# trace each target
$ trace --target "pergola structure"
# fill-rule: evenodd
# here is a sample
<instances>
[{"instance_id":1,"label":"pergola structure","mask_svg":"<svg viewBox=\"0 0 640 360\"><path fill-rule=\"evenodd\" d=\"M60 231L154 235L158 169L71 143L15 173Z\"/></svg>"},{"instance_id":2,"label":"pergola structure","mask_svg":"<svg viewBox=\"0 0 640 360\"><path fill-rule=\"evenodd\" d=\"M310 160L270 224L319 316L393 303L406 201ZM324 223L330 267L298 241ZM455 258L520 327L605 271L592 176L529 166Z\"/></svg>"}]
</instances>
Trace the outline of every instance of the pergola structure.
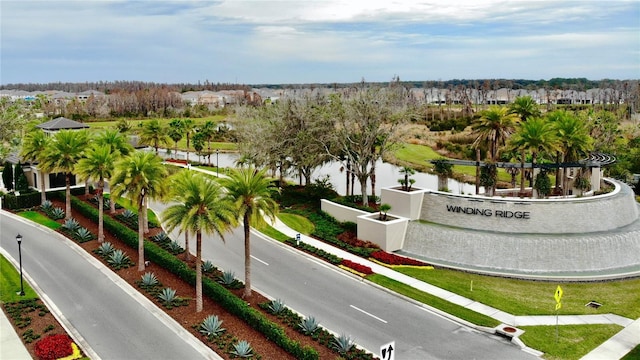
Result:
<instances>
[{"instance_id":1,"label":"pergola structure","mask_svg":"<svg viewBox=\"0 0 640 360\"><path fill-rule=\"evenodd\" d=\"M533 178L536 174L536 169L544 169L548 170L562 168L576 169L585 168L590 169L591 175L590 179L591 189L595 191L600 190L600 182L602 178L602 171L593 171L593 169L600 169L605 166L612 164L616 162L615 156L602 153L591 153L588 158L573 162L553 163L535 163L527 162L523 163L503 162L492 163L498 168L513 169L533 169ZM450 159L438 159L429 161L433 164L441 162L453 165L460 165L481 167L488 163L481 161Z\"/></svg>"}]
</instances>

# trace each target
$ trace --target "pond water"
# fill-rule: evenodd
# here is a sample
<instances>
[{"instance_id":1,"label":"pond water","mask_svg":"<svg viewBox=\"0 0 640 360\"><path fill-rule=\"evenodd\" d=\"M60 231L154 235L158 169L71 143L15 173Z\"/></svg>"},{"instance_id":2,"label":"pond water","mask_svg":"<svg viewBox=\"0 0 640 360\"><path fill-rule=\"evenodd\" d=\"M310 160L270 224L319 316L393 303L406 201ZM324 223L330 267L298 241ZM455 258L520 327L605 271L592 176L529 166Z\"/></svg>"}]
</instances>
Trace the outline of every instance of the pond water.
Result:
<instances>
[{"instance_id":1,"label":"pond water","mask_svg":"<svg viewBox=\"0 0 640 360\"><path fill-rule=\"evenodd\" d=\"M404 177L400 172L401 167L388 163L383 162L379 160L376 166L376 195L380 196L380 188L395 187L400 185L398 180ZM343 165L338 162L331 162L315 170L312 176L312 180L329 176L330 182L338 193L344 195L346 192L346 173L342 171ZM424 189L437 190L437 176L426 173L417 172L409 178L416 180L412 187ZM235 153L219 153L217 156L215 153L211 155L211 163L215 166L218 161L221 168L234 167L239 154ZM448 185L449 191L454 194L475 194L475 185L471 184L461 183L449 178ZM190 161L196 161L205 162L208 160L202 157L199 160L197 155L190 153ZM361 194L360 185L356 178L354 183L355 187L354 193ZM178 158L185 159L187 154L183 152L178 152ZM288 179L297 183L299 182L298 178L287 176ZM367 185L370 194L370 180Z\"/></svg>"}]
</instances>

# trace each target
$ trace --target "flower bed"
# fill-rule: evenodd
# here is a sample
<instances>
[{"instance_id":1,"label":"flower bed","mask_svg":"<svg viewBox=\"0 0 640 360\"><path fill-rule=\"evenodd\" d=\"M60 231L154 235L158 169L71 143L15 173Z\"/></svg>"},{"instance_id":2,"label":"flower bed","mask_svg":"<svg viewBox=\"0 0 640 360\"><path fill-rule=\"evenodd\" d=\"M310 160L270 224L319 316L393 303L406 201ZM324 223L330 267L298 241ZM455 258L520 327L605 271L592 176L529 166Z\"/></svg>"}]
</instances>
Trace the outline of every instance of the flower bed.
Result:
<instances>
[{"instance_id":1,"label":"flower bed","mask_svg":"<svg viewBox=\"0 0 640 360\"><path fill-rule=\"evenodd\" d=\"M342 266L345 266L356 271L365 275L369 275L374 273L373 272L370 267L345 259L343 259L341 263Z\"/></svg>"},{"instance_id":2,"label":"flower bed","mask_svg":"<svg viewBox=\"0 0 640 360\"><path fill-rule=\"evenodd\" d=\"M392 265L399 265L422 266L430 266L429 264L413 259L405 257L390 253L381 250L372 253L371 256L372 258L381 262L385 264Z\"/></svg>"},{"instance_id":3,"label":"flower bed","mask_svg":"<svg viewBox=\"0 0 640 360\"><path fill-rule=\"evenodd\" d=\"M35 345L35 352L39 360L54 360L67 357L73 355L74 351L71 338L65 334L55 334L46 337L38 341Z\"/></svg>"}]
</instances>

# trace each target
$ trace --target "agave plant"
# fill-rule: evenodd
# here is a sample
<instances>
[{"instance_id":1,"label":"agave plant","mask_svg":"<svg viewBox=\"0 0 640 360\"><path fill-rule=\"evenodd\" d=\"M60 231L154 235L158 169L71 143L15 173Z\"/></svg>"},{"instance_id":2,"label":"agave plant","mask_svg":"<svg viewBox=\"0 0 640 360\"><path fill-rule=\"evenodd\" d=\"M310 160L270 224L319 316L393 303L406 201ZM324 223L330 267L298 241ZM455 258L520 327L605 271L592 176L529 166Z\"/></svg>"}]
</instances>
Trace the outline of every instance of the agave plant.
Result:
<instances>
[{"instance_id":1,"label":"agave plant","mask_svg":"<svg viewBox=\"0 0 640 360\"><path fill-rule=\"evenodd\" d=\"M79 242L84 242L92 240L94 236L89 230L83 227L79 227L75 232L75 236L76 236Z\"/></svg>"},{"instance_id":2,"label":"agave plant","mask_svg":"<svg viewBox=\"0 0 640 360\"><path fill-rule=\"evenodd\" d=\"M50 211L49 215L52 219L57 220L62 219L65 217L65 213L63 209L59 207L56 207Z\"/></svg>"},{"instance_id":3,"label":"agave plant","mask_svg":"<svg viewBox=\"0 0 640 360\"><path fill-rule=\"evenodd\" d=\"M200 326L199 332L207 337L210 342L212 338L216 337L226 330L221 327L223 321L218 318L218 317L214 315L210 315L204 319Z\"/></svg>"},{"instance_id":4,"label":"agave plant","mask_svg":"<svg viewBox=\"0 0 640 360\"><path fill-rule=\"evenodd\" d=\"M96 253L104 257L105 257L109 255L113 252L115 251L115 247L109 242L104 242L97 248Z\"/></svg>"},{"instance_id":5,"label":"agave plant","mask_svg":"<svg viewBox=\"0 0 640 360\"><path fill-rule=\"evenodd\" d=\"M62 226L62 227L68 231L73 232L77 230L80 226L79 222L75 219L73 218L72 218L65 220L65 221Z\"/></svg>"},{"instance_id":6,"label":"agave plant","mask_svg":"<svg viewBox=\"0 0 640 360\"><path fill-rule=\"evenodd\" d=\"M152 237L152 241L161 243L163 242L167 242L171 241L171 240L168 235L164 232L161 232L156 235Z\"/></svg>"},{"instance_id":7,"label":"agave plant","mask_svg":"<svg viewBox=\"0 0 640 360\"><path fill-rule=\"evenodd\" d=\"M276 314L276 315L280 313L286 309L285 302L280 299L275 299L277 300L272 300L269 305L269 309L272 314Z\"/></svg>"},{"instance_id":8,"label":"agave plant","mask_svg":"<svg viewBox=\"0 0 640 360\"><path fill-rule=\"evenodd\" d=\"M171 241L166 245L169 251L174 254L178 254L184 251L184 250L177 241Z\"/></svg>"},{"instance_id":9,"label":"agave plant","mask_svg":"<svg viewBox=\"0 0 640 360\"><path fill-rule=\"evenodd\" d=\"M46 200L42 203L41 207L42 211L46 212L45 213L49 212L53 210L53 203L51 202L52 201Z\"/></svg>"},{"instance_id":10,"label":"agave plant","mask_svg":"<svg viewBox=\"0 0 640 360\"><path fill-rule=\"evenodd\" d=\"M202 271L205 273L210 273L214 271L215 271L216 268L212 262L208 260L207 260L203 262L201 266L202 266Z\"/></svg>"},{"instance_id":11,"label":"agave plant","mask_svg":"<svg viewBox=\"0 0 640 360\"><path fill-rule=\"evenodd\" d=\"M118 270L122 268L126 268L132 265L130 258L121 250L119 249L114 251L108 256L107 261L114 269Z\"/></svg>"},{"instance_id":12,"label":"agave plant","mask_svg":"<svg viewBox=\"0 0 640 360\"><path fill-rule=\"evenodd\" d=\"M122 213L122 217L128 220L135 219L137 216L134 212L128 209L127 209Z\"/></svg>"},{"instance_id":13,"label":"agave plant","mask_svg":"<svg viewBox=\"0 0 640 360\"><path fill-rule=\"evenodd\" d=\"M249 358L253 356L253 350L250 344L250 343L245 340L242 340L232 346L234 349L230 353L234 355L243 358Z\"/></svg>"},{"instance_id":14,"label":"agave plant","mask_svg":"<svg viewBox=\"0 0 640 360\"><path fill-rule=\"evenodd\" d=\"M333 345L332 343L333 348L337 350L340 354L345 354L350 351L354 344L354 342L350 336L343 333L339 336L334 338Z\"/></svg>"},{"instance_id":15,"label":"agave plant","mask_svg":"<svg viewBox=\"0 0 640 360\"><path fill-rule=\"evenodd\" d=\"M109 210L110 208L111 203L109 198L104 198L103 201L103 209L105 210Z\"/></svg>"},{"instance_id":16,"label":"agave plant","mask_svg":"<svg viewBox=\"0 0 640 360\"><path fill-rule=\"evenodd\" d=\"M319 327L319 325L315 318L312 316L307 316L305 319L301 320L301 321L298 326L302 331L305 335L310 335L317 331Z\"/></svg>"},{"instance_id":17,"label":"agave plant","mask_svg":"<svg viewBox=\"0 0 640 360\"><path fill-rule=\"evenodd\" d=\"M222 284L226 286L231 286L236 281L235 274L235 273L229 270L227 270L220 276L218 281Z\"/></svg>"},{"instance_id":18,"label":"agave plant","mask_svg":"<svg viewBox=\"0 0 640 360\"><path fill-rule=\"evenodd\" d=\"M162 301L165 306L170 307L172 306L179 300L176 294L176 290L171 288L164 288L157 297Z\"/></svg>"},{"instance_id":19,"label":"agave plant","mask_svg":"<svg viewBox=\"0 0 640 360\"><path fill-rule=\"evenodd\" d=\"M159 284L159 282L155 274L151 272L147 272L141 276L140 286L144 288L151 288Z\"/></svg>"}]
</instances>

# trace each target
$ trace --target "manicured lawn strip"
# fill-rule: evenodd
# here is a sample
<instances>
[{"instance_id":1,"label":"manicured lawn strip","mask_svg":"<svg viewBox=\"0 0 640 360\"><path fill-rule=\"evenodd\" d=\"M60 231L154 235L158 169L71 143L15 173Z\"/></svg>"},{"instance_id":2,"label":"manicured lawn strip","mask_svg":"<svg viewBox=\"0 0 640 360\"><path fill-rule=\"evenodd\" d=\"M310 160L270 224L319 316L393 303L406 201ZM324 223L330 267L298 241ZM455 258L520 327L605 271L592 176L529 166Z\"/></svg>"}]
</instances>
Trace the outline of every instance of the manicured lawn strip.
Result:
<instances>
[{"instance_id":1,"label":"manicured lawn strip","mask_svg":"<svg viewBox=\"0 0 640 360\"><path fill-rule=\"evenodd\" d=\"M18 215L25 218L54 230L57 230L61 225L61 224L35 211L27 211L18 213Z\"/></svg>"},{"instance_id":2,"label":"manicured lawn strip","mask_svg":"<svg viewBox=\"0 0 640 360\"><path fill-rule=\"evenodd\" d=\"M568 360L579 359L588 353L620 331L624 327L613 324L608 324L606 325L567 325L558 327L558 340L556 343L556 326L530 326L518 327L526 332L519 337L526 345L530 347L545 353L544 359L557 359Z\"/></svg>"},{"instance_id":3,"label":"manicured lawn strip","mask_svg":"<svg viewBox=\"0 0 640 360\"><path fill-rule=\"evenodd\" d=\"M424 169L432 169L433 165L428 161L443 158L443 156L439 154L430 147L428 146L413 144L403 144L403 146L393 154L399 160L413 164L415 164ZM476 169L475 166L469 166L455 165L453 168L453 172L475 177L476 173ZM503 169L498 169L498 179L501 181L510 182L511 176Z\"/></svg>"},{"instance_id":4,"label":"manicured lawn strip","mask_svg":"<svg viewBox=\"0 0 640 360\"><path fill-rule=\"evenodd\" d=\"M640 359L640 345L638 345L623 357L621 360L627 360Z\"/></svg>"},{"instance_id":5,"label":"manicured lawn strip","mask_svg":"<svg viewBox=\"0 0 640 360\"><path fill-rule=\"evenodd\" d=\"M311 221L304 217L296 214L288 213L282 213L278 214L278 218L286 225L290 228L295 230L304 235L309 235L313 233L315 227Z\"/></svg>"},{"instance_id":6,"label":"manicured lawn strip","mask_svg":"<svg viewBox=\"0 0 640 360\"><path fill-rule=\"evenodd\" d=\"M367 275L366 279L393 291L413 299L470 322L479 326L492 327L498 326L500 322L492 318L447 301L440 298L416 289L408 285L404 284L380 274Z\"/></svg>"},{"instance_id":7,"label":"manicured lawn strip","mask_svg":"<svg viewBox=\"0 0 640 360\"><path fill-rule=\"evenodd\" d=\"M23 285L25 295L21 296L17 294L20 290L20 276L19 269L16 269L4 256L0 255L0 302L5 303L10 303L22 300L35 299L38 297L34 290L29 286L24 278Z\"/></svg>"},{"instance_id":8,"label":"manicured lawn strip","mask_svg":"<svg viewBox=\"0 0 640 360\"><path fill-rule=\"evenodd\" d=\"M556 287L560 284L563 290L562 307L559 311L560 315L574 314L575 315L612 313L632 319L640 318L640 279L635 279L590 283L563 283L532 281L486 276L446 269L424 270L412 268L397 268L396 271L490 306L494 307L514 315L555 315L555 301L553 297ZM584 305L593 300L603 304L598 310ZM473 281L473 291L471 291L471 281Z\"/></svg>"},{"instance_id":9,"label":"manicured lawn strip","mask_svg":"<svg viewBox=\"0 0 640 360\"><path fill-rule=\"evenodd\" d=\"M290 238L290 237L282 233L271 226L267 224L261 228L257 229L260 232L278 241L283 242Z\"/></svg>"}]
</instances>

